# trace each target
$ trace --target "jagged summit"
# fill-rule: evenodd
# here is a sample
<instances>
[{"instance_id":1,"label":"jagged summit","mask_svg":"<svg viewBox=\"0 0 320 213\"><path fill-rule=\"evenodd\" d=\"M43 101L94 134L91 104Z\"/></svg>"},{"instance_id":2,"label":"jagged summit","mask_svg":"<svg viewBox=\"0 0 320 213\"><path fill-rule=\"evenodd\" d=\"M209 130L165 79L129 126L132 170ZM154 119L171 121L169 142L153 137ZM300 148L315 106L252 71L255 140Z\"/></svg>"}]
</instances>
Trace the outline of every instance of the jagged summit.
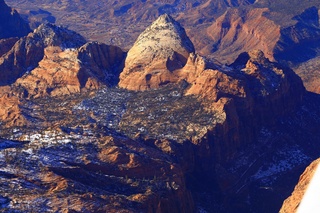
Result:
<instances>
[{"instance_id":1,"label":"jagged summit","mask_svg":"<svg viewBox=\"0 0 320 213\"><path fill-rule=\"evenodd\" d=\"M26 36L19 39L4 55L0 57L0 85L6 85L10 84L14 82L25 73L37 67L39 62L43 59L44 53L44 49L49 46L58 46L62 49L69 48L76 48L81 46L85 44L86 40L80 35L75 32L62 27L60 27L50 24L43 24Z\"/></svg>"},{"instance_id":2,"label":"jagged summit","mask_svg":"<svg viewBox=\"0 0 320 213\"><path fill-rule=\"evenodd\" d=\"M48 24L42 24L37 28L33 31L34 37L38 36L43 42L45 46L60 46L63 48L74 48L79 47L86 43L86 40L79 34L73 31L63 27L54 25L55 24L46 23Z\"/></svg>"},{"instance_id":3,"label":"jagged summit","mask_svg":"<svg viewBox=\"0 0 320 213\"><path fill-rule=\"evenodd\" d=\"M157 87L161 84L174 81L173 77L171 73L176 70L183 68L186 64L189 57L190 53L194 54L195 50L193 45L182 26L170 16L167 14L162 15L149 26L145 31L141 33L137 40L129 51L126 60L124 69L120 77L120 81L119 86L122 87L135 90L143 90L149 88L153 88Z\"/></svg>"}]
</instances>

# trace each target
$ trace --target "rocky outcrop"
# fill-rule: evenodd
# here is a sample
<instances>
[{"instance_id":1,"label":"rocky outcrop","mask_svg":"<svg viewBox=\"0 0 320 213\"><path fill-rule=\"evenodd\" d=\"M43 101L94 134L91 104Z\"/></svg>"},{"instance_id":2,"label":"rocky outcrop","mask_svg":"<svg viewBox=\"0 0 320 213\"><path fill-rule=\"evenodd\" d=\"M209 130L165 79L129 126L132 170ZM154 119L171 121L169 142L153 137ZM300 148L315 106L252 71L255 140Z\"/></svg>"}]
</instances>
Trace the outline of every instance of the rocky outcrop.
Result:
<instances>
[{"instance_id":1,"label":"rocky outcrop","mask_svg":"<svg viewBox=\"0 0 320 213\"><path fill-rule=\"evenodd\" d=\"M118 85L123 88L105 88L94 93L84 91L101 88L101 84L116 85L119 72L122 68L125 54L120 48L95 42L85 44L81 36L52 25L42 25L23 40L19 40L14 46L24 42L35 43L34 49L38 50L42 58L37 61L35 66L24 72L10 86L3 86L0 91L4 96L2 104L10 113L0 112L5 124L9 120L16 120L11 127L16 127L19 120L15 115L21 114L28 122L27 128L10 129L1 124L1 137L31 142L11 151L15 153L13 157L6 150L2 152L0 146L0 164L10 173L0 180L6 188L6 201L11 202L7 210L47 212L45 211L124 211L169 212L173 211L194 212L194 199L200 200L197 196L191 198L190 191L197 195L199 185L208 190L211 195L215 193L229 199L228 195L243 190L249 190L246 182L259 167L259 159L248 166L243 173L226 169L244 147L260 146L258 135L263 127L273 126L279 117L292 111L301 101L304 91L301 80L289 69L272 62L259 50L242 53L232 65L224 66L214 65L204 58L196 54L193 46L182 27L168 15L163 15L140 36L135 45L129 52ZM18 178L13 187L26 190L12 191L7 177ZM35 172L37 177L30 181L26 178ZM49 205L45 205L38 200L48 200ZM144 90L144 92L134 92L130 90ZM9 98L14 94L15 102ZM66 205L75 202L76 206ZM7 52L4 57L10 56ZM74 36L76 41L72 42Z\"/></svg>"},{"instance_id":2,"label":"rocky outcrop","mask_svg":"<svg viewBox=\"0 0 320 213\"><path fill-rule=\"evenodd\" d=\"M47 95L51 95L53 96L71 94L80 92L81 84L77 76L80 69L80 65L77 59L77 52L74 50L63 51L60 47L55 46L51 46L44 49L44 58L39 62L37 67L30 71L20 78L16 80L14 84L15 86L24 88L29 97L35 98ZM98 87L98 81L93 81L90 85L91 89Z\"/></svg>"},{"instance_id":3,"label":"rocky outcrop","mask_svg":"<svg viewBox=\"0 0 320 213\"><path fill-rule=\"evenodd\" d=\"M260 125L273 125L277 117L285 114L294 109L297 104L301 102L305 90L299 77L291 70L269 60L261 50L255 50L243 53L229 66L221 66L213 65L200 56L191 51L186 59L188 51L185 51L184 59L188 60L179 67L170 70L168 64L168 54L174 52L173 49L157 48L167 44L166 39L158 41L161 43L150 42L148 45L152 55L157 54L157 57L146 56L142 57L146 53L140 54L133 54L134 50L138 49L142 46L139 39L149 38L158 35L168 35L175 32L174 28L163 28L157 27L164 21L170 20L174 22L172 19L167 19L168 16L162 16L165 18L160 18L148 28L145 33L141 34L138 40L128 54L124 70L120 76L119 86L131 90L142 90L158 88L169 83L175 83L185 81L190 86L186 90L184 95L195 95L205 100L210 100L212 105L207 107L214 109L220 116L226 115L223 121L210 130L214 137L223 138L224 144L216 145L214 155L216 160L221 163L231 160L237 149L246 144L250 144L257 136ZM183 32L174 42L179 40L186 36ZM183 48L175 44L171 46L179 49ZM173 62L181 65L181 59ZM154 29L150 36L150 29ZM137 61L140 63L131 63ZM148 57L152 59L148 61ZM145 125L144 128L149 129Z\"/></svg>"},{"instance_id":4,"label":"rocky outcrop","mask_svg":"<svg viewBox=\"0 0 320 213\"><path fill-rule=\"evenodd\" d=\"M190 53L194 53L194 48L181 25L170 16L166 14L161 16L139 36L133 47L129 51L126 60L124 69L120 76L119 87L135 90L143 90L151 88L157 88L161 85L171 82L177 82L177 77L173 74L175 70L183 68L187 62Z\"/></svg>"},{"instance_id":5,"label":"rocky outcrop","mask_svg":"<svg viewBox=\"0 0 320 213\"><path fill-rule=\"evenodd\" d=\"M119 70L123 63L125 54L120 48L99 43L94 42L85 44L78 49L62 49L58 46L49 46L44 49L44 58L39 63L37 67L20 78L14 83L15 86L24 88L28 95L28 97L32 97L34 98L48 95L53 96L65 95L77 93L84 89L91 90L95 90L99 88L103 85L107 85L112 86L118 82Z\"/></svg>"},{"instance_id":6,"label":"rocky outcrop","mask_svg":"<svg viewBox=\"0 0 320 213\"><path fill-rule=\"evenodd\" d=\"M1 22L0 27L0 39L14 37L21 37L25 36L31 31L28 25L20 16L17 11L7 6L4 0L0 0L0 18Z\"/></svg>"},{"instance_id":7,"label":"rocky outcrop","mask_svg":"<svg viewBox=\"0 0 320 213\"><path fill-rule=\"evenodd\" d=\"M18 97L7 94L5 94L0 96L0 121L6 123L6 126L22 126L26 125L27 122L24 116L22 115L20 107L19 108L20 101ZM0 89L5 90L9 90L11 89L7 88L0 87Z\"/></svg>"},{"instance_id":8,"label":"rocky outcrop","mask_svg":"<svg viewBox=\"0 0 320 213\"><path fill-rule=\"evenodd\" d=\"M26 37L19 39L11 49L0 58L0 65L1 69L0 74L1 78L0 83L6 85L14 83L15 86L24 88L29 97L37 97L45 95L61 95L79 92L82 88L91 89L97 89L101 84L115 85L118 81L119 71L123 65L123 61L125 54L120 48L95 42L85 44L85 40L78 34L72 31L49 24L45 24L36 29Z\"/></svg>"},{"instance_id":9,"label":"rocky outcrop","mask_svg":"<svg viewBox=\"0 0 320 213\"><path fill-rule=\"evenodd\" d=\"M305 90L301 80L291 69L283 67L276 63L271 62L264 56L263 52L257 50L241 54L235 62L228 67L221 68L221 70L217 70L207 69L200 73L196 79L192 82L189 89L187 90L186 95L196 95L205 99L209 99L215 102L212 106L213 109L221 109L226 115L226 121L222 123L221 128L217 125L218 130L214 133L215 137L223 138L224 144L215 146L215 156L218 161L227 162L236 153L236 149L254 140L257 136L259 128L253 128L262 125L273 125L279 116L282 116L293 110L302 100Z\"/></svg>"},{"instance_id":10,"label":"rocky outcrop","mask_svg":"<svg viewBox=\"0 0 320 213\"><path fill-rule=\"evenodd\" d=\"M241 52L254 50L255 49L259 49L263 51L270 60L273 59L273 50L280 36L280 26L263 15L270 11L266 8L244 9L230 8L221 16L207 29L207 33L213 41L213 45L207 46L207 52L217 52L213 55L223 62L232 62L229 60L234 60Z\"/></svg>"},{"instance_id":11,"label":"rocky outcrop","mask_svg":"<svg viewBox=\"0 0 320 213\"><path fill-rule=\"evenodd\" d=\"M296 23L292 26L281 28L281 35L275 46L273 51L275 58L283 63L292 64L299 64L307 61L319 55L317 53L320 48L319 44L320 40L319 15L317 7L312 7L307 9L299 15L292 18Z\"/></svg>"},{"instance_id":12,"label":"rocky outcrop","mask_svg":"<svg viewBox=\"0 0 320 213\"><path fill-rule=\"evenodd\" d=\"M42 25L27 36L22 38L18 40L12 48L0 58L0 75L1 79L0 81L0 85L8 85L14 82L25 73L30 71L36 67L44 55L44 51L45 47L52 46L61 46L61 48L74 48L82 45L86 42L80 35L68 30L64 28L60 28L50 24L45 24L47 25Z\"/></svg>"},{"instance_id":13,"label":"rocky outcrop","mask_svg":"<svg viewBox=\"0 0 320 213\"><path fill-rule=\"evenodd\" d=\"M297 212L298 208L300 205L303 198L306 193L312 179L319 166L320 159L317 159L308 166L300 177L299 181L295 187L290 197L289 197L284 201L282 206L279 212L282 213L288 213ZM317 209L313 209L314 211L319 210ZM312 210L309 207L308 210ZM306 210L308 209L303 209Z\"/></svg>"},{"instance_id":14,"label":"rocky outcrop","mask_svg":"<svg viewBox=\"0 0 320 213\"><path fill-rule=\"evenodd\" d=\"M124 65L124 61L126 54L118 47L97 42L91 42L86 44L78 49L77 58L81 63L81 68L80 72L78 76L81 80L83 85L84 81L85 83L85 78L79 76L83 75L88 77L86 78L95 78L99 82L103 84L107 84L108 86L112 86L116 85L119 81L119 75L122 70Z\"/></svg>"}]
</instances>

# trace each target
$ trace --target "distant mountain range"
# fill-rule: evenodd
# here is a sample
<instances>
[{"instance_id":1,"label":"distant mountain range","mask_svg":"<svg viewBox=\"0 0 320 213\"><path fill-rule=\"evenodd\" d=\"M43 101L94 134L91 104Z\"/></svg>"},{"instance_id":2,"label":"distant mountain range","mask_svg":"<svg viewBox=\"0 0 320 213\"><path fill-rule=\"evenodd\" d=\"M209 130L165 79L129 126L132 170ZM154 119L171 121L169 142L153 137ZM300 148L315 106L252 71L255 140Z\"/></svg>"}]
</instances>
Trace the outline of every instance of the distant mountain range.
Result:
<instances>
[{"instance_id":1,"label":"distant mountain range","mask_svg":"<svg viewBox=\"0 0 320 213\"><path fill-rule=\"evenodd\" d=\"M127 50L132 46L135 39L148 25L160 15L166 13L171 15L184 25L198 52L221 63L232 63L241 52L256 49L262 49L269 59L279 61L286 64L292 68L302 77L308 90L314 92L319 92L318 80L314 76L318 73L319 67L313 59L319 56L319 11L320 4L318 0L304 1L279 1L261 0L257 1L251 0L216 0L134 1L75 1L71 0L57 1L16 1L8 0L7 3L18 10L23 16L27 20L35 27L44 22L54 23L65 26L78 32L88 39L118 46ZM305 71L305 63L309 70Z\"/></svg>"}]
</instances>

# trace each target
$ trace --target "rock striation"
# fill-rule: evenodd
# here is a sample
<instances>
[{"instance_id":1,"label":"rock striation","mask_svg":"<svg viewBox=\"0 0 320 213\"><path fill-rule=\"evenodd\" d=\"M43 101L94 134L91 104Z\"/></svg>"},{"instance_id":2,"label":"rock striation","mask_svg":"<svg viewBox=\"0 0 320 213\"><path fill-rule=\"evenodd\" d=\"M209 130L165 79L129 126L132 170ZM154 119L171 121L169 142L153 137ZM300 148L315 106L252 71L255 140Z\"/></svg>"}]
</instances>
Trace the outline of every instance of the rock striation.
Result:
<instances>
[{"instance_id":1,"label":"rock striation","mask_svg":"<svg viewBox=\"0 0 320 213\"><path fill-rule=\"evenodd\" d=\"M276 44L280 37L280 26L273 21L264 16L264 14L270 12L267 8L244 9L234 8L230 8L214 22L211 26L207 28L207 34L213 41L213 45L207 46L207 52L214 52L218 53L213 55L223 61L228 62L244 51L250 51L256 49L262 50L270 60L274 59L273 50L275 48Z\"/></svg>"},{"instance_id":2,"label":"rock striation","mask_svg":"<svg viewBox=\"0 0 320 213\"><path fill-rule=\"evenodd\" d=\"M107 45L95 42L86 44L85 38L74 32L51 24L45 24L40 26L27 36L18 40L10 50L2 55L0 59L0 74L1 78L0 83L4 85L15 83L16 86L24 88L29 96L35 97L42 96L46 94L53 95L60 95L80 92L81 88L91 89L96 88L102 84L116 84L119 71L121 68L125 54L120 48Z\"/></svg>"},{"instance_id":3,"label":"rock striation","mask_svg":"<svg viewBox=\"0 0 320 213\"><path fill-rule=\"evenodd\" d=\"M78 34L72 31L68 31L67 29L61 28L51 24L47 24L40 26L27 36L19 39L9 51L2 55L0 59L0 77L1 75L0 85L6 85L11 84L24 74L38 66L39 61L43 59L45 47L50 46L61 46L61 48L74 48L84 44L86 40Z\"/></svg>"},{"instance_id":4,"label":"rock striation","mask_svg":"<svg viewBox=\"0 0 320 213\"><path fill-rule=\"evenodd\" d=\"M10 69L3 69L3 76L7 78L0 90L1 117L0 136L7 139L0 148L0 165L4 168L0 172L0 181L4 187L5 210L46 212L51 211L128 212L195 212L197 204L206 205L213 203L209 210L224 209L238 193L246 193L248 199L255 193L250 190L261 186L250 185L263 162L260 151L279 143L288 144L286 138L275 142L268 138L262 143L258 135L277 124L280 117L289 115L302 101L305 91L300 78L290 69L269 60L261 50L244 52L230 65L216 65L196 53L182 26L166 13L153 23L139 38L127 55L120 48L96 42L87 43L79 34L50 24L42 25L27 36L18 40L8 52L3 54L2 59ZM230 168L239 155L247 157L244 161L249 163ZM210 202L201 202L203 192L208 193ZM12 70L16 72L16 76L8 75ZM268 153L263 152L262 157L266 157ZM12 188L22 189L15 192ZM233 208L241 203L237 201ZM247 146L249 151L243 151Z\"/></svg>"}]
</instances>

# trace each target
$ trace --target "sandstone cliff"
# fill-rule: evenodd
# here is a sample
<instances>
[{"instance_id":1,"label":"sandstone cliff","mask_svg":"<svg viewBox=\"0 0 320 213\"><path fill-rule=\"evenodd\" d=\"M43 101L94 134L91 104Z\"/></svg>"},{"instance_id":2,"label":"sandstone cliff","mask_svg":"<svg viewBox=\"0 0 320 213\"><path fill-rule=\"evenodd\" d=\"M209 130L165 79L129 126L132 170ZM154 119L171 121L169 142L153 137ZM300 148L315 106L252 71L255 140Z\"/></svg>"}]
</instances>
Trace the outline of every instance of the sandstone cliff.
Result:
<instances>
[{"instance_id":1,"label":"sandstone cliff","mask_svg":"<svg viewBox=\"0 0 320 213\"><path fill-rule=\"evenodd\" d=\"M168 15L166 14L161 16L139 36L133 47L129 51L126 60L124 69L120 76L119 86L124 88L136 90L143 90L151 88L156 88L164 84L177 81L177 77L172 72L178 69L184 67L188 59L190 53L194 53L194 48L181 25Z\"/></svg>"},{"instance_id":2,"label":"sandstone cliff","mask_svg":"<svg viewBox=\"0 0 320 213\"><path fill-rule=\"evenodd\" d=\"M57 27L48 23L47 25L42 25L27 36L22 38L17 41L7 53L3 54L0 60L0 77L1 75L0 85L6 85L10 84L14 82L25 73L30 71L38 66L39 61L43 58L44 54L44 48L48 46L61 46L61 48L74 48L84 44L85 42L84 38L74 32L66 30L67 29Z\"/></svg>"},{"instance_id":3,"label":"sandstone cliff","mask_svg":"<svg viewBox=\"0 0 320 213\"><path fill-rule=\"evenodd\" d=\"M42 57L33 62L37 64L28 70L20 69L25 63L16 64L7 58L7 63L21 71L9 86L2 86L0 103L5 110L1 112L0 136L7 139L0 151L0 163L3 169L0 178L4 187L3 204L7 211L79 211L170 212L175 211L194 212L198 205L204 205L209 211L248 210L255 201L255 196L261 185L257 184L262 167L274 159L283 159L282 151L292 144L287 131L281 135L272 126L279 126L281 116L292 116L294 109L300 105L305 92L301 81L292 70L270 61L260 50L244 52L230 65L216 65L197 54L181 25L167 15L163 15L140 36L124 62L125 54L120 48L96 42L85 43L84 39L74 32L51 25L43 25L15 44L16 49L24 49L19 44L27 41L38 43L34 47ZM19 58L13 48L2 57L12 54ZM119 86L126 89L115 87L123 66ZM272 146L281 147L279 152L273 153ZM249 202L233 201L234 197L248 200ZM292 118L290 125L296 124L298 119ZM309 111L304 105L301 110ZM21 190L12 190L12 186ZM205 196L207 203L201 200Z\"/></svg>"},{"instance_id":4,"label":"sandstone cliff","mask_svg":"<svg viewBox=\"0 0 320 213\"><path fill-rule=\"evenodd\" d=\"M10 50L2 55L0 59L0 65L1 69L0 74L1 78L0 83L4 85L15 83L16 86L24 88L29 96L41 96L46 94L53 95L60 95L80 92L81 88L92 89L97 89L100 84L108 84L113 85L117 83L118 74L123 62L124 54L120 48L98 43L87 43L80 35L66 29L50 24L40 26L27 36L18 40Z\"/></svg>"},{"instance_id":5,"label":"sandstone cliff","mask_svg":"<svg viewBox=\"0 0 320 213\"><path fill-rule=\"evenodd\" d=\"M282 206L280 210L280 213L290 213L297 212L299 206L306 193L311 181L314 176L315 173L319 166L320 159L318 159L314 161L308 166L300 177L299 181L295 187L290 197L289 197L284 201ZM319 209L314 209L315 212Z\"/></svg>"},{"instance_id":6,"label":"sandstone cliff","mask_svg":"<svg viewBox=\"0 0 320 213\"><path fill-rule=\"evenodd\" d=\"M207 46L205 51L209 54L209 52L216 52L218 53L213 55L221 61L233 60L231 59L244 51L249 51L255 49L261 49L269 59L273 59L273 50L280 36L280 26L264 16L265 12L269 12L267 8L258 8L250 10L234 8L230 8L221 16L207 29L207 33L213 41L213 45L211 44Z\"/></svg>"},{"instance_id":7,"label":"sandstone cliff","mask_svg":"<svg viewBox=\"0 0 320 213\"><path fill-rule=\"evenodd\" d=\"M53 96L58 96L79 93L82 89L95 90L104 85L112 86L118 82L119 68L120 70L125 55L120 48L98 43L88 43L76 49L62 49L58 46L49 46L44 49L44 58L40 61L38 66L17 80L14 84L16 86L25 89L29 97L39 97L48 95Z\"/></svg>"}]
</instances>

